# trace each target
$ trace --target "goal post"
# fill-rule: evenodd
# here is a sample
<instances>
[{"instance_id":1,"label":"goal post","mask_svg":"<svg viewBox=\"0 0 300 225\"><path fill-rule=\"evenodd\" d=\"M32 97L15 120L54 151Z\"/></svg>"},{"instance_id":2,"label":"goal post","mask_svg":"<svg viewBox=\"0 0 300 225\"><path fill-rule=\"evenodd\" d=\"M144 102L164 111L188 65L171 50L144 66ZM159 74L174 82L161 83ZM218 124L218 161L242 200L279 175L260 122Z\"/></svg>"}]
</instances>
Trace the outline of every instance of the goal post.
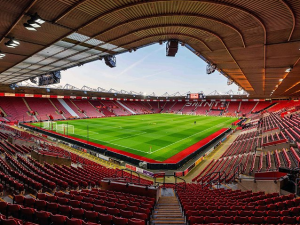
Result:
<instances>
[{"instance_id":1,"label":"goal post","mask_svg":"<svg viewBox=\"0 0 300 225\"><path fill-rule=\"evenodd\" d=\"M52 130L57 130L57 123L52 121L44 121L43 124L43 128L42 126L43 129Z\"/></svg>"},{"instance_id":2,"label":"goal post","mask_svg":"<svg viewBox=\"0 0 300 225\"><path fill-rule=\"evenodd\" d=\"M63 134L74 134L74 125L62 124L58 124L57 127L56 131Z\"/></svg>"},{"instance_id":3,"label":"goal post","mask_svg":"<svg viewBox=\"0 0 300 225\"><path fill-rule=\"evenodd\" d=\"M183 113L181 112L176 112L175 114L179 115L183 115Z\"/></svg>"}]
</instances>

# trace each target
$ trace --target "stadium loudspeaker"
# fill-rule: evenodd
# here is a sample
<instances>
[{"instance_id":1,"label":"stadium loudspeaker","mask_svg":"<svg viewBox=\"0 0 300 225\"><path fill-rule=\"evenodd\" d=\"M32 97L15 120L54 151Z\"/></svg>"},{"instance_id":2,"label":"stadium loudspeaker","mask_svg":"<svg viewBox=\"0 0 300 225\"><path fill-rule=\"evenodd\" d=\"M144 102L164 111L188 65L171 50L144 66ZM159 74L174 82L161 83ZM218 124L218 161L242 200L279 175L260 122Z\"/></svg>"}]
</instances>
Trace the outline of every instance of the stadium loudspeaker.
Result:
<instances>
[{"instance_id":1,"label":"stadium loudspeaker","mask_svg":"<svg viewBox=\"0 0 300 225\"><path fill-rule=\"evenodd\" d=\"M108 56L104 56L105 64L111 68L116 67L116 57L113 55L106 55Z\"/></svg>"},{"instance_id":2,"label":"stadium loudspeaker","mask_svg":"<svg viewBox=\"0 0 300 225\"><path fill-rule=\"evenodd\" d=\"M169 56L174 57L176 54L178 50L178 40L169 40L166 45L166 56Z\"/></svg>"}]
</instances>

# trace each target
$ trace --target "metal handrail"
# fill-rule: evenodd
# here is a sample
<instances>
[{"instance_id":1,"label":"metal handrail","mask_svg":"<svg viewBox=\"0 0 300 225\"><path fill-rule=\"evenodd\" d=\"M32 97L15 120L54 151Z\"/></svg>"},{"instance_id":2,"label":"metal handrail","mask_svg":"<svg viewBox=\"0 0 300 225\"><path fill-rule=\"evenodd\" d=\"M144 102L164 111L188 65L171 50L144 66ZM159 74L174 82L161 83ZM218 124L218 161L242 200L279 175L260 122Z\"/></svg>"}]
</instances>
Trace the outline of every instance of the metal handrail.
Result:
<instances>
[{"instance_id":1,"label":"metal handrail","mask_svg":"<svg viewBox=\"0 0 300 225\"><path fill-rule=\"evenodd\" d=\"M202 189L208 185L212 185L210 184L214 183L215 179L210 180L210 181L205 183L204 181L203 183L204 178L209 177L210 177L215 174L216 174L220 175L218 177L218 185L222 184L221 183L221 178L223 175L224 173L225 175L225 180L226 182L227 175L225 171L216 171L218 172L213 172L206 175L202 177L200 181L199 180L199 184L201 180L202 181L201 184Z\"/></svg>"},{"instance_id":2,"label":"metal handrail","mask_svg":"<svg viewBox=\"0 0 300 225\"><path fill-rule=\"evenodd\" d=\"M186 181L182 178L175 175L167 175L163 175L163 182L160 182L156 181L156 177L154 177L154 184L160 186L158 185L162 184L164 188L166 184L174 184L175 186L175 191L177 188L181 188L180 183L177 182L177 179L179 179L183 181L182 184L183 182L183 190L187 189L186 188ZM174 177L175 178L175 182L174 183L168 182L167 183L165 179L166 177L166 176L170 177Z\"/></svg>"},{"instance_id":3,"label":"metal handrail","mask_svg":"<svg viewBox=\"0 0 300 225\"><path fill-rule=\"evenodd\" d=\"M129 172L131 176L130 177L130 182L134 181L133 180L133 173L137 174L138 178L138 182L140 185L140 174L134 171L130 170L126 168L122 169L116 169L115 178L117 178L118 172L121 171L122 171L122 176L119 178L125 178L124 175L124 171L128 171ZM134 180L136 180L135 178Z\"/></svg>"},{"instance_id":4,"label":"metal handrail","mask_svg":"<svg viewBox=\"0 0 300 225\"><path fill-rule=\"evenodd\" d=\"M235 181L237 177L238 179L238 176L242 173L239 173L243 171L243 168L240 167L244 167L243 166L240 162L239 164L237 164L234 168L233 174L234 172L233 177Z\"/></svg>"}]
</instances>

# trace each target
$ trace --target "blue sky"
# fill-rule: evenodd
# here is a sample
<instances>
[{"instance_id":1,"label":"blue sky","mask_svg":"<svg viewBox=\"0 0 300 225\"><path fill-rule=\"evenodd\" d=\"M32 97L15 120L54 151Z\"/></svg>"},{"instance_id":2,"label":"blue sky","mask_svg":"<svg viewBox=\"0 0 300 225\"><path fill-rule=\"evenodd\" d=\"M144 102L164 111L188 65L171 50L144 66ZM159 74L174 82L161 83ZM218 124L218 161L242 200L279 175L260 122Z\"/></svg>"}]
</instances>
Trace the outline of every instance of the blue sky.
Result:
<instances>
[{"instance_id":1,"label":"blue sky","mask_svg":"<svg viewBox=\"0 0 300 225\"><path fill-rule=\"evenodd\" d=\"M179 49L175 57L165 57L165 45L153 44L153 45L139 49L135 52L117 55L117 67L111 68L105 65L104 60L90 63L80 67L76 67L62 72L62 78L61 82L63 85L67 83L79 88L85 85L94 88L101 87L105 89L111 89L141 92L149 94L153 92L157 95L161 95L167 92L171 94L178 92L183 94L189 91L195 93L202 91L207 95L215 90L222 93L232 90L237 93L237 85L228 86L226 78L217 72L210 75L206 75L206 63L185 47L179 46Z\"/></svg>"}]
</instances>

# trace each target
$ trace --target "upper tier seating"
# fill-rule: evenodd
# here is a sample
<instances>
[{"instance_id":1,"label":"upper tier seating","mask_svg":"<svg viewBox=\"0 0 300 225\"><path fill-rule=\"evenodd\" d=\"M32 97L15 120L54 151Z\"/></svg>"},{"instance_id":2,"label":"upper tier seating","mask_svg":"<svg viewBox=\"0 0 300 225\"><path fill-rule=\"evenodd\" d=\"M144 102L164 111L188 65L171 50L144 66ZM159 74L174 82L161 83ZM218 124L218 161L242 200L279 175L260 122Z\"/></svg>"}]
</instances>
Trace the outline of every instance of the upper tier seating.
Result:
<instances>
[{"instance_id":1,"label":"upper tier seating","mask_svg":"<svg viewBox=\"0 0 300 225\"><path fill-rule=\"evenodd\" d=\"M239 115L243 115L244 114L246 115L251 113L254 107L257 103L258 102L241 102L240 110L239 111Z\"/></svg>"},{"instance_id":2,"label":"upper tier seating","mask_svg":"<svg viewBox=\"0 0 300 225\"><path fill-rule=\"evenodd\" d=\"M37 116L38 120L48 120L50 119L49 115L51 115L52 116L54 120L59 119L63 119L63 117L61 115L57 114L56 110L53 106L48 99L38 98L26 98L26 100L29 106L33 111L37 112Z\"/></svg>"},{"instance_id":3,"label":"upper tier seating","mask_svg":"<svg viewBox=\"0 0 300 225\"><path fill-rule=\"evenodd\" d=\"M89 117L103 117L104 115L104 114L100 112L87 100L73 100L73 101L79 109L83 110L85 115Z\"/></svg>"},{"instance_id":4,"label":"upper tier seating","mask_svg":"<svg viewBox=\"0 0 300 225\"><path fill-rule=\"evenodd\" d=\"M67 119L72 117L71 115L58 100L59 99L51 99L52 102L59 111L63 112L64 117Z\"/></svg>"},{"instance_id":5,"label":"upper tier seating","mask_svg":"<svg viewBox=\"0 0 300 225\"><path fill-rule=\"evenodd\" d=\"M197 114L195 115L206 115L208 111L209 111L211 107L211 103L205 102L201 102L201 104L197 106L197 108L193 111Z\"/></svg>"},{"instance_id":6,"label":"upper tier seating","mask_svg":"<svg viewBox=\"0 0 300 225\"><path fill-rule=\"evenodd\" d=\"M258 112L268 107L273 104L272 102L264 101L260 101L253 110L253 112Z\"/></svg>"},{"instance_id":7,"label":"upper tier seating","mask_svg":"<svg viewBox=\"0 0 300 225\"><path fill-rule=\"evenodd\" d=\"M28 114L28 110L29 111L24 102L22 98L18 97L2 97L1 95L0 100L0 106L4 111L7 115L7 119L11 121L34 121L34 118Z\"/></svg>"}]
</instances>

